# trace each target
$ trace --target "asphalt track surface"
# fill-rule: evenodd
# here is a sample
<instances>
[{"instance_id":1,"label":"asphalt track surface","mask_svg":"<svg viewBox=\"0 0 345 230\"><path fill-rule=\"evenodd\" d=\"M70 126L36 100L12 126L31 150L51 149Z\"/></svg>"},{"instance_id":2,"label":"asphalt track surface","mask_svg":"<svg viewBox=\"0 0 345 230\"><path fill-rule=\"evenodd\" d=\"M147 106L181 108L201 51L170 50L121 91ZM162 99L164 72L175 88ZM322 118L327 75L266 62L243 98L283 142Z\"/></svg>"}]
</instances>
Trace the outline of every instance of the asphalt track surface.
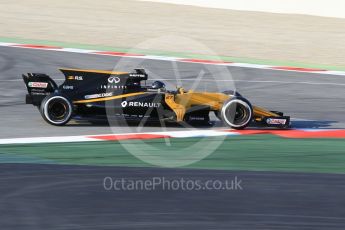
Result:
<instances>
[{"instance_id":1,"label":"asphalt track surface","mask_svg":"<svg viewBox=\"0 0 345 230\"><path fill-rule=\"evenodd\" d=\"M272 173L199 170L155 169L76 166L6 164L0 164L0 222L4 229L202 229L344 229L345 223L344 175L332 174L316 174ZM0 47L0 138L94 134L129 131L126 126L111 129L106 126L92 126L88 124L71 124L65 127L53 127L43 121L36 108L24 104L25 87L20 77L22 73L33 72L41 72L49 74L55 79L62 79L62 74L58 73L57 67L100 69L113 69L120 59L122 70L129 70L136 66L145 67L158 79L173 79L167 87L174 88L175 76L179 75L185 88L192 87L201 69L205 80L197 88L209 90L224 90L234 87L255 104L271 109L283 111L295 118L293 125L299 128L345 128L344 106L345 82L344 77L336 76L230 67L223 68L187 63L171 63L164 61L141 60L113 57ZM153 191L105 191L102 184L105 176L116 178L147 179L164 176L170 179L213 179L222 180L237 177L243 181L243 191L164 191L160 189ZM162 131L158 126L147 126L140 131ZM214 87L215 79L222 80L218 87ZM182 129L178 127L166 127L167 130ZM137 129L131 126L132 132Z\"/></svg>"},{"instance_id":2,"label":"asphalt track surface","mask_svg":"<svg viewBox=\"0 0 345 230\"><path fill-rule=\"evenodd\" d=\"M17 165L5 164L0 167L0 190L1 194L0 203L0 221L3 229L129 229L314 229L343 229L345 225L345 199L344 195L345 179L343 175L327 174L296 174L225 171L160 169L76 166L38 165ZM233 190L193 190L175 186L174 189L157 185L153 190L125 190L118 184L118 190L105 190L103 183L105 177L138 181L151 180L156 177L164 177L165 181L182 180L200 180L202 185L209 180L231 181L236 177L240 186Z\"/></svg>"}]
</instances>

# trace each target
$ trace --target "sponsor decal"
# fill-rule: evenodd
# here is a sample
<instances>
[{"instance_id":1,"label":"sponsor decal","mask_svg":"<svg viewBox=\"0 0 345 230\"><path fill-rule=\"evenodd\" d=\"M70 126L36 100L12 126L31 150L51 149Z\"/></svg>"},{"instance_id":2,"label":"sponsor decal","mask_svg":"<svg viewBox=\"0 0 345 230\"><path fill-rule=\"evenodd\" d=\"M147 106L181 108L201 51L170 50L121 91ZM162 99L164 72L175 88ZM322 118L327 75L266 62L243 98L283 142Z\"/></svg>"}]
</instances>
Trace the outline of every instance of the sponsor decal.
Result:
<instances>
[{"instance_id":1,"label":"sponsor decal","mask_svg":"<svg viewBox=\"0 0 345 230\"><path fill-rule=\"evenodd\" d=\"M205 119L205 117L200 117L190 116L189 119L191 121L204 121Z\"/></svg>"},{"instance_id":2,"label":"sponsor decal","mask_svg":"<svg viewBox=\"0 0 345 230\"><path fill-rule=\"evenodd\" d=\"M87 95L86 94L85 99L91 99L100 98L113 96L113 93L103 93L99 94Z\"/></svg>"},{"instance_id":3,"label":"sponsor decal","mask_svg":"<svg viewBox=\"0 0 345 230\"><path fill-rule=\"evenodd\" d=\"M50 93L45 91L44 89L38 88L33 88L31 91L31 95L36 95L40 96L44 95L45 96L50 94Z\"/></svg>"},{"instance_id":4,"label":"sponsor decal","mask_svg":"<svg viewBox=\"0 0 345 230\"><path fill-rule=\"evenodd\" d=\"M69 80L73 80L82 81L83 80L83 76L68 76L67 79Z\"/></svg>"},{"instance_id":5,"label":"sponsor decal","mask_svg":"<svg viewBox=\"0 0 345 230\"><path fill-rule=\"evenodd\" d=\"M115 76L111 76L108 78L108 82L111 84L118 84L121 80L119 77Z\"/></svg>"},{"instance_id":6,"label":"sponsor decal","mask_svg":"<svg viewBox=\"0 0 345 230\"><path fill-rule=\"evenodd\" d=\"M51 93L41 92L32 92L31 95L44 96L46 96L50 94Z\"/></svg>"},{"instance_id":7,"label":"sponsor decal","mask_svg":"<svg viewBox=\"0 0 345 230\"><path fill-rule=\"evenodd\" d=\"M127 101L123 101L121 104L121 105L123 108L127 106L128 102L127 104Z\"/></svg>"},{"instance_id":8,"label":"sponsor decal","mask_svg":"<svg viewBox=\"0 0 345 230\"><path fill-rule=\"evenodd\" d=\"M152 108L156 108L160 107L161 104L160 103L146 102L134 102L130 101L132 102L123 101L121 104L121 105L123 108L126 107L135 107Z\"/></svg>"},{"instance_id":9,"label":"sponsor decal","mask_svg":"<svg viewBox=\"0 0 345 230\"><path fill-rule=\"evenodd\" d=\"M285 125L287 121L287 119L270 118L269 118L266 120L267 125L268 124L273 125Z\"/></svg>"},{"instance_id":10,"label":"sponsor decal","mask_svg":"<svg viewBox=\"0 0 345 230\"><path fill-rule=\"evenodd\" d=\"M128 86L124 86L110 85L101 85L101 87L99 88L104 89L126 89L127 87Z\"/></svg>"},{"instance_id":11,"label":"sponsor decal","mask_svg":"<svg viewBox=\"0 0 345 230\"><path fill-rule=\"evenodd\" d=\"M141 78L146 78L146 75L145 74L131 73L129 75L130 77Z\"/></svg>"},{"instance_id":12,"label":"sponsor decal","mask_svg":"<svg viewBox=\"0 0 345 230\"><path fill-rule=\"evenodd\" d=\"M64 84L63 89L68 90L74 90L74 86L69 85L65 85Z\"/></svg>"},{"instance_id":13,"label":"sponsor decal","mask_svg":"<svg viewBox=\"0 0 345 230\"><path fill-rule=\"evenodd\" d=\"M34 88L30 91L33 92L45 92L45 90L41 88Z\"/></svg>"},{"instance_id":14,"label":"sponsor decal","mask_svg":"<svg viewBox=\"0 0 345 230\"><path fill-rule=\"evenodd\" d=\"M34 88L46 88L48 87L48 83L46 82L29 82L28 85L29 87Z\"/></svg>"}]
</instances>

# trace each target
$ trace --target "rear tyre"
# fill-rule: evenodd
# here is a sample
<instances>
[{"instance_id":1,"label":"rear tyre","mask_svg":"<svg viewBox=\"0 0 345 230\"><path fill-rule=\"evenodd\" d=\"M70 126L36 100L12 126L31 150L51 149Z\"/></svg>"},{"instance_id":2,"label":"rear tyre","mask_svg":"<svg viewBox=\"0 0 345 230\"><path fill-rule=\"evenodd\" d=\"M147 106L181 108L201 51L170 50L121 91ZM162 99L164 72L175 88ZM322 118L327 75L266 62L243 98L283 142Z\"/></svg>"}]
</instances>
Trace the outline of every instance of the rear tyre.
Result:
<instances>
[{"instance_id":1,"label":"rear tyre","mask_svg":"<svg viewBox=\"0 0 345 230\"><path fill-rule=\"evenodd\" d=\"M40 112L44 120L50 124L57 126L62 126L68 123L72 116L73 110L73 106L70 100L63 96L58 94L52 94L44 98L40 106Z\"/></svg>"},{"instance_id":2,"label":"rear tyre","mask_svg":"<svg viewBox=\"0 0 345 230\"><path fill-rule=\"evenodd\" d=\"M235 129L243 129L248 126L251 121L253 117L253 110L251 105L249 101L244 98L240 97L234 97L229 100L225 102L224 103L222 108L220 112L221 120L228 126Z\"/></svg>"}]
</instances>

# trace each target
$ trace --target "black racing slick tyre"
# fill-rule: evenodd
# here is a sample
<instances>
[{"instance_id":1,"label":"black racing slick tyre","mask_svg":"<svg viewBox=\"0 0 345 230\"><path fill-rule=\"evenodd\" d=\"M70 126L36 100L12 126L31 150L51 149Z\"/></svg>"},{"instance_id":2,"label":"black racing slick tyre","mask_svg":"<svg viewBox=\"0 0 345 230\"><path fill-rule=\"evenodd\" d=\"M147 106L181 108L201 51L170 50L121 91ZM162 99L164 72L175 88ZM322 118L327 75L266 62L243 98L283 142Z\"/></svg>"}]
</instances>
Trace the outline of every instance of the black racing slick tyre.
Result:
<instances>
[{"instance_id":1,"label":"black racing slick tyre","mask_svg":"<svg viewBox=\"0 0 345 230\"><path fill-rule=\"evenodd\" d=\"M240 97L234 97L226 101L225 101L220 112L221 120L228 126L235 129L243 129L249 125L252 120L253 116L253 110L251 105L249 101L244 98Z\"/></svg>"},{"instance_id":2,"label":"black racing slick tyre","mask_svg":"<svg viewBox=\"0 0 345 230\"><path fill-rule=\"evenodd\" d=\"M52 94L44 98L40 106L40 112L42 116L45 121L52 125L58 126L62 126L68 123L70 120L72 116L73 110L73 105L69 99L62 95L58 94Z\"/></svg>"}]
</instances>

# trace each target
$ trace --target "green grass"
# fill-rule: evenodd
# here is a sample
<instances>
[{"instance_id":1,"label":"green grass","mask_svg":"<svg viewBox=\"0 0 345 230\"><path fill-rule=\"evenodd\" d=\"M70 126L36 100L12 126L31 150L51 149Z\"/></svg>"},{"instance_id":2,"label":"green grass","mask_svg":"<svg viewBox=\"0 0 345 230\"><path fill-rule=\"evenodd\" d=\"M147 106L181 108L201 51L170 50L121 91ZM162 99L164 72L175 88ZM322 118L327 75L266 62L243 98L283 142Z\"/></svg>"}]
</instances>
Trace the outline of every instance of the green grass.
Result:
<instances>
[{"instance_id":1,"label":"green grass","mask_svg":"<svg viewBox=\"0 0 345 230\"><path fill-rule=\"evenodd\" d=\"M255 64L260 64L278 66L289 66L307 68L316 68L321 69L341 71L345 71L345 66L334 66L326 65L311 63L302 63L291 60L272 60L258 59L242 57L216 56L178 52L161 51L151 50L135 49L125 48L121 48L109 46L99 45L93 45L74 43L63 42L57 41L37 40L21 38L14 38L0 37L0 42L31 44L42 45L58 46L68 48L72 48L87 49L105 51L128 52L126 51L134 52L140 54L152 55L180 57L185 58L192 58L212 60L220 60L234 62L239 62Z\"/></svg>"},{"instance_id":2,"label":"green grass","mask_svg":"<svg viewBox=\"0 0 345 230\"><path fill-rule=\"evenodd\" d=\"M297 172L340 173L345 173L345 143L343 139L287 139L269 135L257 135L253 136L234 136L226 137L222 143L223 137L170 139L171 146L167 146L164 139L160 139L140 141L131 140L118 142L95 142L73 143L35 144L9 145L0 145L0 163L35 163L58 164L113 166L146 167L152 167L152 165L144 162L130 154L128 152L124 145L133 148L141 150L140 157L154 156L162 157L168 161L172 160L189 158L189 160L198 159L198 151L220 143L221 143L217 150L204 159L184 168L212 169L233 170L264 171ZM185 149L189 147L194 144L194 152L186 152Z\"/></svg>"}]
</instances>

